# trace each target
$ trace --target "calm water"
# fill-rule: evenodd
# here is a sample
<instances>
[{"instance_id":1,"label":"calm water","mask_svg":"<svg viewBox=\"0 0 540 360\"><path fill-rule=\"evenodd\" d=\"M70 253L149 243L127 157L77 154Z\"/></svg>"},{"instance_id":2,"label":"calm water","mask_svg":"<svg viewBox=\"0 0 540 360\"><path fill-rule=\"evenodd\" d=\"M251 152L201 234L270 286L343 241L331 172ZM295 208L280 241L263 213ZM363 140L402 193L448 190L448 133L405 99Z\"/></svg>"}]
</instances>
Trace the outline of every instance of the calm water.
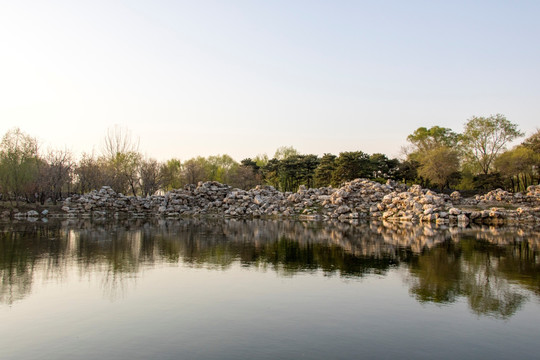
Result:
<instances>
[{"instance_id":1,"label":"calm water","mask_svg":"<svg viewBox=\"0 0 540 360\"><path fill-rule=\"evenodd\" d=\"M296 222L198 220L98 223L71 220L62 222L0 223L0 359L384 359L403 358L408 359L459 358L520 359L537 358L540 351L540 230L523 228L436 229L431 227L302 223Z\"/></svg>"}]
</instances>

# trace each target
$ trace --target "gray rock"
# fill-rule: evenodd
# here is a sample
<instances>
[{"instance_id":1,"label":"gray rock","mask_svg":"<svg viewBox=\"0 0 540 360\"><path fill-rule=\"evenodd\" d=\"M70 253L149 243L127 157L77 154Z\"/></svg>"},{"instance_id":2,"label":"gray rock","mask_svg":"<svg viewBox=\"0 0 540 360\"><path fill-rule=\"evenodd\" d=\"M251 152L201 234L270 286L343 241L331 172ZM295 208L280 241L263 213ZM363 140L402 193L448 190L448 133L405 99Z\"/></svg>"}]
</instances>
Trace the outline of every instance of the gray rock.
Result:
<instances>
[{"instance_id":1,"label":"gray rock","mask_svg":"<svg viewBox=\"0 0 540 360\"><path fill-rule=\"evenodd\" d=\"M39 213L38 212L34 210L31 210L27 212L27 216L30 217L35 217L39 216Z\"/></svg>"}]
</instances>

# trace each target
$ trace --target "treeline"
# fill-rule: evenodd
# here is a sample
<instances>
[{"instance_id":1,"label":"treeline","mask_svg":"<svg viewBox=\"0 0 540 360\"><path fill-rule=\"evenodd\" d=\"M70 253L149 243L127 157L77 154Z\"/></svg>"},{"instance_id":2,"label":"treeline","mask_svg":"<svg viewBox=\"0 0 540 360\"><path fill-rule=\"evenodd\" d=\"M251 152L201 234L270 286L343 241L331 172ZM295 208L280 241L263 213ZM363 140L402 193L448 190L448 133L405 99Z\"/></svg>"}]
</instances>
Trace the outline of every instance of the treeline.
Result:
<instances>
[{"instance_id":1,"label":"treeline","mask_svg":"<svg viewBox=\"0 0 540 360\"><path fill-rule=\"evenodd\" d=\"M383 154L368 154L361 151L343 152L338 155L326 154L320 157L312 154L301 154L292 147L280 147L271 159L265 154L237 162L228 155L198 157L183 161L174 158L163 162L144 157L138 150L138 144L127 130L116 127L108 131L100 155L84 154L77 162L68 150L55 150L41 153L36 139L18 129L7 131L0 144L0 193L3 200L35 202L58 201L73 193L86 193L105 185L111 186L118 193L144 196L181 187L201 181L216 181L240 188L248 189L260 184L273 186L282 191L296 191L301 184L310 187L339 186L344 182L360 177L382 182L392 179L410 184L418 183L425 187L447 188L480 191L501 187L516 191L524 190L528 185L539 183L540 153L540 129L512 150L506 150L506 145L523 134L502 115L486 117L472 117L465 125L465 130L461 135L445 127L419 128L406 138L409 143L403 160L389 158Z\"/></svg>"},{"instance_id":2,"label":"treeline","mask_svg":"<svg viewBox=\"0 0 540 360\"><path fill-rule=\"evenodd\" d=\"M484 117L473 117L465 123L463 133L456 133L452 129L436 126L430 128L420 127L407 137L410 146L406 149L406 160L404 161L415 175L415 181L424 186L464 190L485 191L497 188L504 188L512 192L523 191L529 186L540 182L540 129L526 139L520 144L509 150L505 149L509 143L524 135L517 126L509 121L501 114Z\"/></svg>"}]
</instances>

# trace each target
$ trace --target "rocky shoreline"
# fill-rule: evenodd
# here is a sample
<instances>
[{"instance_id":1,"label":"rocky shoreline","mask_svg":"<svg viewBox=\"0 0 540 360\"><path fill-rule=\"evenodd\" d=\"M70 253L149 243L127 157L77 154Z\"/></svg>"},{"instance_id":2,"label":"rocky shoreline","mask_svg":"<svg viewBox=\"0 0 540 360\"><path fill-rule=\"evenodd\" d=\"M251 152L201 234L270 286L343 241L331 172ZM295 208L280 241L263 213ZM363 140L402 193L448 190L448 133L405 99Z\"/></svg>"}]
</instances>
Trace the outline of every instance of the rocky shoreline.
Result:
<instances>
[{"instance_id":1,"label":"rocky shoreline","mask_svg":"<svg viewBox=\"0 0 540 360\"><path fill-rule=\"evenodd\" d=\"M392 222L432 223L465 226L470 223L489 224L522 223L540 223L540 185L530 186L525 193L514 194L498 189L481 196L462 198L458 191L448 195L436 193L416 185L409 187L392 181L382 184L365 179L357 179L346 183L340 188L327 187L312 189L301 186L297 192L281 192L270 186L259 186L250 190L241 190L216 182L201 182L196 186L192 184L165 194L146 197L127 196L115 192L108 186L87 194L73 196L65 200L60 214L34 211L13 214L15 218L65 217L88 218L146 218L150 217L173 218L208 215L236 218L280 218L321 221L336 220L342 221L381 220Z\"/></svg>"}]
</instances>

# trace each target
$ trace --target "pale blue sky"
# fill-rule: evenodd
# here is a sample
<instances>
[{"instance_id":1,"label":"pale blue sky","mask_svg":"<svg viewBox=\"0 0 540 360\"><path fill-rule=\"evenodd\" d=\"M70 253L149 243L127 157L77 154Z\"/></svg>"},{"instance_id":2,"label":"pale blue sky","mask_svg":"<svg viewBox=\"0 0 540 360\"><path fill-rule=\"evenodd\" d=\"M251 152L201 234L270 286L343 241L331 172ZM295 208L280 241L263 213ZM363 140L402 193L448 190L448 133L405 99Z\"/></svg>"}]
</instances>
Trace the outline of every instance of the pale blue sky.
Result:
<instances>
[{"instance_id":1,"label":"pale blue sky","mask_svg":"<svg viewBox=\"0 0 540 360\"><path fill-rule=\"evenodd\" d=\"M107 129L117 124L127 127L140 139L140 151L161 160L177 157L183 160L198 155L229 154L238 160L261 153L273 154L277 147L290 144L301 152L320 154L354 150L398 156L408 134L420 126L442 125L460 132L467 118L501 113L530 135L540 124L540 45L540 1L110 1L0 1L0 134L16 126L39 139L44 147L68 148L75 152L98 150Z\"/></svg>"}]
</instances>

